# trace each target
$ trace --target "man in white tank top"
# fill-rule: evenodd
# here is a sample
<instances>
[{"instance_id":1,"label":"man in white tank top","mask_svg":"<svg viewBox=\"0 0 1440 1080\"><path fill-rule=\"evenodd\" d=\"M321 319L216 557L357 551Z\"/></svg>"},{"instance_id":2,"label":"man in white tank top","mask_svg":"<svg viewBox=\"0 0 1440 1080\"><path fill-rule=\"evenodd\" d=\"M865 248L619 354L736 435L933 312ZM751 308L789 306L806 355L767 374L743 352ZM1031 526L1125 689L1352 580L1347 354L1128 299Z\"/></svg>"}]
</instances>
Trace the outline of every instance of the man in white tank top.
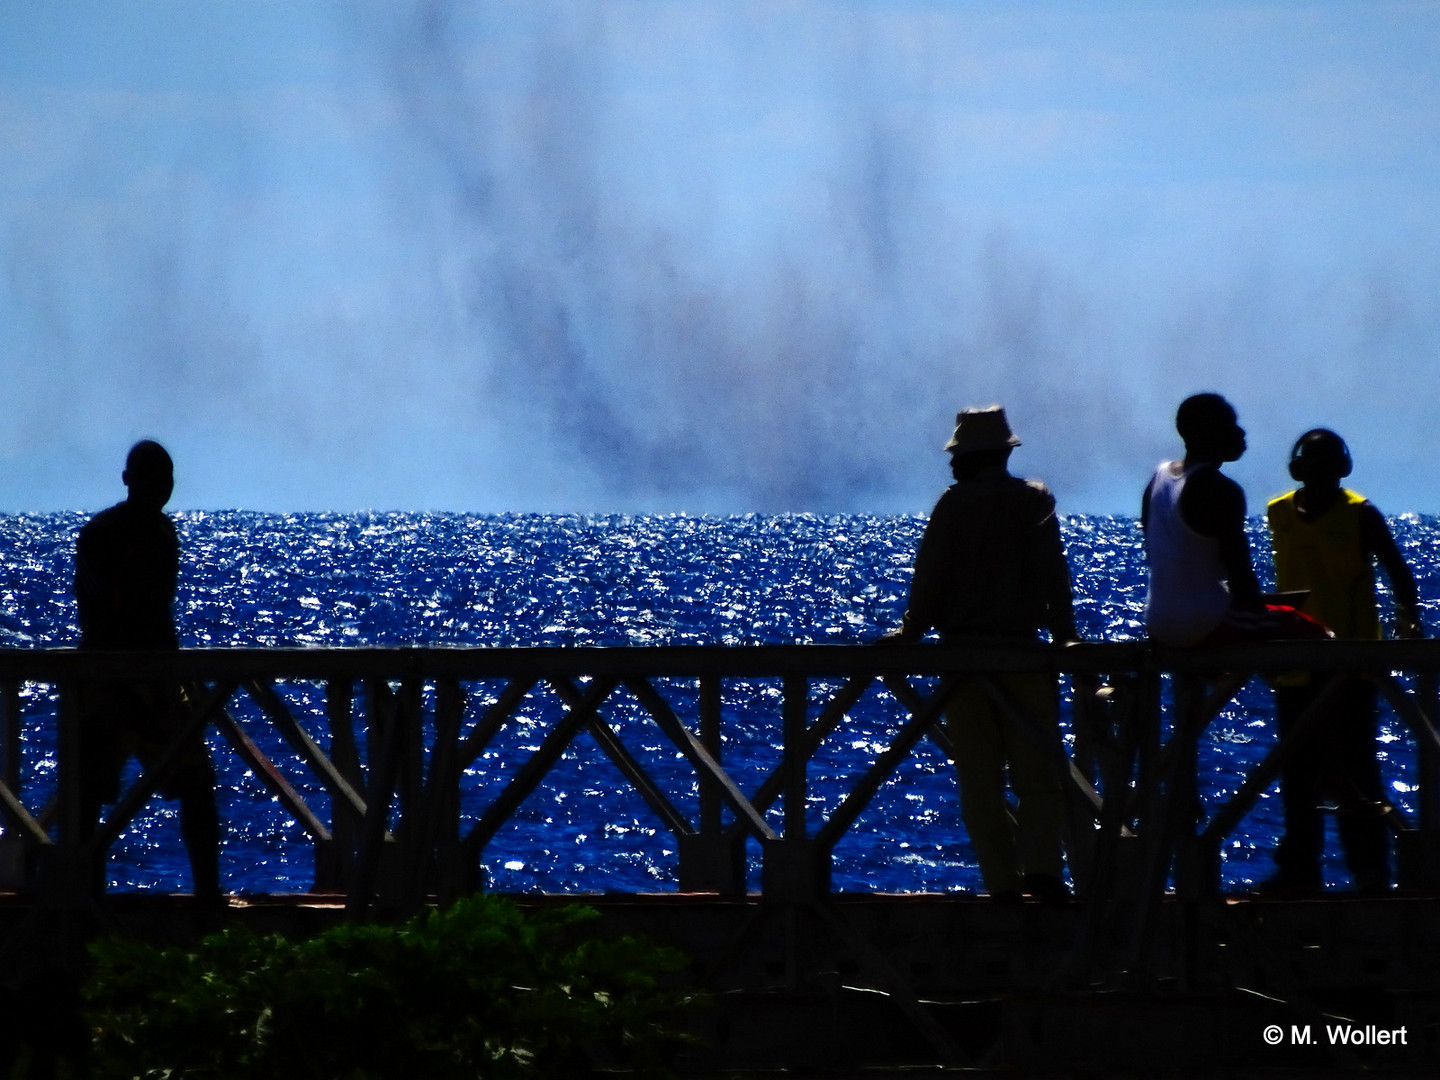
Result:
<instances>
[{"instance_id":1,"label":"man in white tank top","mask_svg":"<svg viewBox=\"0 0 1440 1080\"><path fill-rule=\"evenodd\" d=\"M1185 458L1161 463L1144 494L1141 515L1150 574L1145 613L1148 635L1165 646L1182 646L1217 643L1252 632L1248 625L1266 617L1245 531L1246 503L1242 488L1219 470L1224 463L1238 460L1246 450L1245 434L1231 405L1219 394L1205 393L1188 397L1177 410L1176 427L1185 444Z\"/></svg>"}]
</instances>

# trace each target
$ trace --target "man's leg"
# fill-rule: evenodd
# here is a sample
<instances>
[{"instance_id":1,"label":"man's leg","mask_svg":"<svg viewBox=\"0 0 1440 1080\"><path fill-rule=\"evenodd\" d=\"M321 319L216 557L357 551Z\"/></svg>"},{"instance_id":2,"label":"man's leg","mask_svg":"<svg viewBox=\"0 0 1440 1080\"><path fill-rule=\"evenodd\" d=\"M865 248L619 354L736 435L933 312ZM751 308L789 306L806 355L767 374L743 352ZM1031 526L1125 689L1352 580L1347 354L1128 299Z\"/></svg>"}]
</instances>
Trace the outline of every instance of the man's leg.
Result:
<instances>
[{"instance_id":1,"label":"man's leg","mask_svg":"<svg viewBox=\"0 0 1440 1080\"><path fill-rule=\"evenodd\" d=\"M1018 895L1021 883L1005 796L1004 747L996 711L977 679L962 681L946 710L947 728L956 757L962 819L979 863L986 890L993 896Z\"/></svg>"},{"instance_id":2,"label":"man's leg","mask_svg":"<svg viewBox=\"0 0 1440 1080\"><path fill-rule=\"evenodd\" d=\"M1376 752L1376 691L1369 679L1348 680L1342 694L1333 743L1327 749L1326 772L1334 778L1335 793L1339 804L1338 831L1355 887L1362 892L1387 891L1390 885L1389 830L1384 817L1386 805Z\"/></svg>"},{"instance_id":3,"label":"man's leg","mask_svg":"<svg viewBox=\"0 0 1440 1080\"><path fill-rule=\"evenodd\" d=\"M89 841L98 831L103 807L118 798L122 775L133 741L126 734L129 719L142 703L128 683L109 682L85 686L80 699L78 822L78 840ZM107 852L98 852L94 861L90 889L96 897L104 895L107 879Z\"/></svg>"},{"instance_id":4,"label":"man's leg","mask_svg":"<svg viewBox=\"0 0 1440 1080\"><path fill-rule=\"evenodd\" d=\"M1297 748L1282 771L1280 787L1285 831L1277 846L1275 858L1278 874L1274 881L1277 886L1306 890L1317 890L1324 886L1320 863L1324 844L1324 823L1318 805L1323 743L1328 734L1328 724L1313 730L1306 744ZM1276 689L1277 726L1282 739L1295 729L1304 711L1314 697L1313 687L1307 686L1281 686Z\"/></svg>"},{"instance_id":5,"label":"man's leg","mask_svg":"<svg viewBox=\"0 0 1440 1080\"><path fill-rule=\"evenodd\" d=\"M1062 836L1064 810L1061 778L1057 771L1057 753L1061 745L1058 723L1058 688L1054 676L1041 673L1016 673L997 678L1034 722L1026 724L1006 716L1002 723L1005 751L1009 759L1011 783L1018 799L1017 842L1024 876L1040 875L1058 885L1063 871Z\"/></svg>"},{"instance_id":6,"label":"man's leg","mask_svg":"<svg viewBox=\"0 0 1440 1080\"><path fill-rule=\"evenodd\" d=\"M192 763L187 761L171 789L179 804L181 836L191 865L193 894L200 900L218 900L222 895L218 863L220 839L219 820L215 794L215 773L206 753L202 759Z\"/></svg>"},{"instance_id":7,"label":"man's leg","mask_svg":"<svg viewBox=\"0 0 1440 1080\"><path fill-rule=\"evenodd\" d=\"M181 837L191 866L193 895L201 900L216 901L222 896L219 872L220 827L215 790L216 777L208 748L202 735L197 734L185 747L176 761L171 776L161 785L160 793L164 798L176 800L179 805ZM141 756L147 767L167 749L174 737L192 722L191 707L180 686L167 686L155 690L157 701L164 709L156 719L160 726L142 749Z\"/></svg>"}]
</instances>

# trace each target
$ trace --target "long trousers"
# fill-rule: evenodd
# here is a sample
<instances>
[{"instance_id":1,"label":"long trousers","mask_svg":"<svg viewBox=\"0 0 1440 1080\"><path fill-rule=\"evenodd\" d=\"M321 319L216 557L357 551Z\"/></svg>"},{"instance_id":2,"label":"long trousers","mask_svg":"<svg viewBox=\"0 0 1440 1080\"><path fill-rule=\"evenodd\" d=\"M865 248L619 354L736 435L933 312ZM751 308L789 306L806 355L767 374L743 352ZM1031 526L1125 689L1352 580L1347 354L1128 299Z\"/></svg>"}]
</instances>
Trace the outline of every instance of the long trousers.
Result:
<instances>
[{"instance_id":1,"label":"long trousers","mask_svg":"<svg viewBox=\"0 0 1440 1080\"><path fill-rule=\"evenodd\" d=\"M1044 874L1058 878L1062 871L1062 790L1056 762L1060 745L1057 684L1054 676L1043 673L1005 673L988 676L1008 691L1033 719L1042 739L1037 740L1028 728L991 700L979 678L967 678L960 684L946 709L947 730L954 746L960 791L961 814L989 893L1019 891L1023 874ZM1018 803L1014 829L1007 814L1006 769Z\"/></svg>"},{"instance_id":2,"label":"long trousers","mask_svg":"<svg viewBox=\"0 0 1440 1080\"><path fill-rule=\"evenodd\" d=\"M1324 845L1323 803L1336 807L1339 838L1356 888L1363 889L1387 886L1390 881L1388 828L1384 818L1385 804L1376 752L1376 690L1368 679L1346 677L1308 741L1295 752L1281 775L1281 791L1285 830L1275 856L1280 875L1296 884L1317 888L1322 884L1321 861ZM1282 737L1292 731L1317 692L1315 684L1276 689L1277 723Z\"/></svg>"}]
</instances>

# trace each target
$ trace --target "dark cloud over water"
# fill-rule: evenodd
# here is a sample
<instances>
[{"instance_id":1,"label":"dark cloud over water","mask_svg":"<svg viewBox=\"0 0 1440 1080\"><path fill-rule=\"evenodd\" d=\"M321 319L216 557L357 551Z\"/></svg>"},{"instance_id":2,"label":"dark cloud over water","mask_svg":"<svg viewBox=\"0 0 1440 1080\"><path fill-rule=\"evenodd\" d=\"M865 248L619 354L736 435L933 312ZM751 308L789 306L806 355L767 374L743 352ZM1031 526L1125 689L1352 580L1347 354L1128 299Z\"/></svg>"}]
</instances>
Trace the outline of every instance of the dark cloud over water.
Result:
<instances>
[{"instance_id":1,"label":"dark cloud over water","mask_svg":"<svg viewBox=\"0 0 1440 1080\"><path fill-rule=\"evenodd\" d=\"M1284 484L1283 455L1299 430L1325 422L1352 438L1367 490L1389 510L1437 508L1425 463L1440 431L1430 374L1440 343L1440 248L1431 146L1440 87L1418 44L1437 28L1415 13L1282 20L1257 6L1242 40L1204 13L1125 19L1051 11L985 16L967 5L707 2L302 5L284 20L264 6L217 4L210 25L182 13L125 54L97 21L73 46L73 85L1 83L0 127L20 164L0 168L0 362L9 392L0 439L0 506L89 506L113 494L118 453L141 433L174 444L184 505L582 510L923 510L948 476L939 447L958 406L1003 401L1025 442L1016 467L1049 480L1069 509L1128 512L1153 463L1175 448L1169 420L1184 393L1217 388L1237 401L1253 447L1239 473L1256 501ZM246 48L205 49L216 34Z\"/></svg>"},{"instance_id":2,"label":"dark cloud over water","mask_svg":"<svg viewBox=\"0 0 1440 1080\"><path fill-rule=\"evenodd\" d=\"M1132 430L1125 394L1095 378L1099 334L1084 294L999 227L964 221L929 168L934 120L923 107L887 102L861 33L843 19L769 78L795 86L804 103L791 144L766 135L780 108L740 82L656 109L621 91L622 32L598 5L558 19L554 9L499 53L476 54L465 6L424 5L365 26L391 67L416 159L399 197L408 204L429 202L431 238L460 259L459 301L474 349L476 405L533 418L542 453L584 460L614 499L683 504L695 492L736 507L833 509L884 504L932 488L945 473L936 450L958 406L1005 400L1059 482L1117 463L1111 439L1088 440L1055 454L1063 441L1099 419L1116 434ZM643 158L668 145L688 173L668 191ZM693 132L717 106L736 114L702 139ZM651 146L626 150L628 124L644 119ZM769 152L781 158L780 193L755 159ZM744 57L711 54L702 61L724 72ZM713 48L744 55L752 42L720 39ZM718 206L728 199L737 211L729 221ZM733 153L712 148L728 137Z\"/></svg>"}]
</instances>

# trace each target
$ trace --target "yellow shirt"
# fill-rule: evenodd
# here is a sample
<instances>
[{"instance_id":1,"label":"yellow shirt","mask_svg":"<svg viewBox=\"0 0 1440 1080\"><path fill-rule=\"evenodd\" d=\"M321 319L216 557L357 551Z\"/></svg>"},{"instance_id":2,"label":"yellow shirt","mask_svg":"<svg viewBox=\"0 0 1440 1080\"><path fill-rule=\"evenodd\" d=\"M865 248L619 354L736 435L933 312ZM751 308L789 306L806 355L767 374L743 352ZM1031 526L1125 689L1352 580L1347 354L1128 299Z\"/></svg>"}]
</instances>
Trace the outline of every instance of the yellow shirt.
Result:
<instances>
[{"instance_id":1,"label":"yellow shirt","mask_svg":"<svg viewBox=\"0 0 1440 1080\"><path fill-rule=\"evenodd\" d=\"M1364 547L1361 532L1361 509L1366 501L1362 495L1344 488L1335 503L1319 518L1302 519L1296 508L1294 491L1270 501L1267 506L1278 590L1309 590L1309 596L1300 609L1328 626L1338 638L1377 639L1382 636L1377 607L1374 570L1370 554Z\"/></svg>"}]
</instances>

